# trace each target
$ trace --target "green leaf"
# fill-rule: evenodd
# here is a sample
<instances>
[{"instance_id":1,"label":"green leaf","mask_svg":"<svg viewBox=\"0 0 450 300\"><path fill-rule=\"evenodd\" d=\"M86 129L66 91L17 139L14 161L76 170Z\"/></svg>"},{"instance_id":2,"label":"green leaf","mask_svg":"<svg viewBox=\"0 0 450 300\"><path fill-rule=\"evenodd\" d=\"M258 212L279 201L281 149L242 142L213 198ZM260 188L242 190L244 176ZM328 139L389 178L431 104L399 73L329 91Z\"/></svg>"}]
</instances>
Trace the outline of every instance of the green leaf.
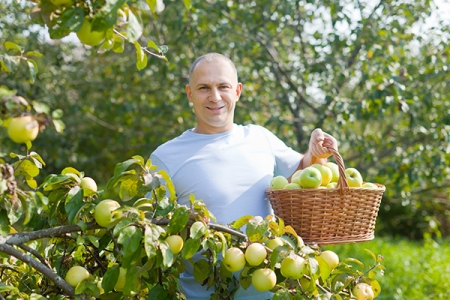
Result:
<instances>
[{"instance_id":1,"label":"green leaf","mask_svg":"<svg viewBox=\"0 0 450 300\"><path fill-rule=\"evenodd\" d=\"M65 205L65 211L67 212L68 216L68 220L69 224L73 224L76 217L86 203L83 202L83 193L82 189L78 186L74 186L69 192L66 198Z\"/></svg>"},{"instance_id":2,"label":"green leaf","mask_svg":"<svg viewBox=\"0 0 450 300\"><path fill-rule=\"evenodd\" d=\"M318 263L320 272L320 277L325 281L330 276L331 272L331 268L327 262L321 257L320 256L316 256L315 260L316 259Z\"/></svg>"},{"instance_id":3,"label":"green leaf","mask_svg":"<svg viewBox=\"0 0 450 300\"><path fill-rule=\"evenodd\" d=\"M235 229L239 229L248 223L254 217L249 215L245 215L247 216L243 216L238 219L231 224L231 227Z\"/></svg>"},{"instance_id":4,"label":"green leaf","mask_svg":"<svg viewBox=\"0 0 450 300\"><path fill-rule=\"evenodd\" d=\"M208 230L208 228L206 225L199 221L196 222L192 224L194 225L190 227L190 237L194 239L198 239L205 235L205 234Z\"/></svg>"},{"instance_id":5,"label":"green leaf","mask_svg":"<svg viewBox=\"0 0 450 300\"><path fill-rule=\"evenodd\" d=\"M52 122L55 128L56 132L61 133L64 131L65 127L65 125L63 121L59 120L57 120L53 119Z\"/></svg>"},{"instance_id":6,"label":"green leaf","mask_svg":"<svg viewBox=\"0 0 450 300\"><path fill-rule=\"evenodd\" d=\"M204 259L201 259L194 264L194 278L196 281L201 283L211 275L211 272L212 268L208 261Z\"/></svg>"},{"instance_id":7,"label":"green leaf","mask_svg":"<svg viewBox=\"0 0 450 300\"><path fill-rule=\"evenodd\" d=\"M170 249L167 243L165 242L161 243L160 244L160 249L163 259L163 267L166 269L170 267L174 262L176 257Z\"/></svg>"},{"instance_id":8,"label":"green leaf","mask_svg":"<svg viewBox=\"0 0 450 300\"><path fill-rule=\"evenodd\" d=\"M154 242L157 241L159 237L157 232L153 230L152 226L147 225L145 226L144 237L144 248L146 252L147 258L151 258L157 255L156 249L158 245L158 244Z\"/></svg>"},{"instance_id":9,"label":"green leaf","mask_svg":"<svg viewBox=\"0 0 450 300\"><path fill-rule=\"evenodd\" d=\"M201 243L200 239L194 239L191 238L187 239L184 245L181 253L182 253L183 260L184 259L189 259L193 257L198 251L201 245Z\"/></svg>"},{"instance_id":10,"label":"green leaf","mask_svg":"<svg viewBox=\"0 0 450 300\"><path fill-rule=\"evenodd\" d=\"M0 293L10 292L13 291L14 293L18 293L20 291L15 287L14 287L1 283L0 284Z\"/></svg>"},{"instance_id":11,"label":"green leaf","mask_svg":"<svg viewBox=\"0 0 450 300\"><path fill-rule=\"evenodd\" d=\"M114 43L112 47L113 52L118 53L123 53L125 45L125 40L121 37L117 35L114 38Z\"/></svg>"},{"instance_id":12,"label":"green leaf","mask_svg":"<svg viewBox=\"0 0 450 300\"><path fill-rule=\"evenodd\" d=\"M168 198L164 198L158 202L158 205L156 209L155 215L156 217L160 216L164 216L168 214L169 212L173 210L173 208L175 205L174 203L168 200Z\"/></svg>"},{"instance_id":13,"label":"green leaf","mask_svg":"<svg viewBox=\"0 0 450 300\"><path fill-rule=\"evenodd\" d=\"M24 55L31 57L44 57L44 55L39 52L35 51L29 51Z\"/></svg>"},{"instance_id":14,"label":"green leaf","mask_svg":"<svg viewBox=\"0 0 450 300\"><path fill-rule=\"evenodd\" d=\"M134 198L138 193L138 187L139 179L136 177L122 181L121 183L119 191L119 195L122 201L126 202Z\"/></svg>"},{"instance_id":15,"label":"green leaf","mask_svg":"<svg viewBox=\"0 0 450 300\"><path fill-rule=\"evenodd\" d=\"M147 47L153 48L154 49L160 53L161 51L154 41L150 40L147 43Z\"/></svg>"},{"instance_id":16,"label":"green leaf","mask_svg":"<svg viewBox=\"0 0 450 300\"><path fill-rule=\"evenodd\" d=\"M192 5L192 4L191 0L183 0L183 2L185 6L187 9L191 9Z\"/></svg>"},{"instance_id":17,"label":"green leaf","mask_svg":"<svg viewBox=\"0 0 450 300\"><path fill-rule=\"evenodd\" d=\"M136 65L139 71L143 69L147 66L148 60L147 56L144 50L138 42L134 42L134 43L136 51Z\"/></svg>"},{"instance_id":18,"label":"green leaf","mask_svg":"<svg viewBox=\"0 0 450 300\"><path fill-rule=\"evenodd\" d=\"M151 288L148 294L148 300L165 300L170 298L168 292L161 285L157 284Z\"/></svg>"},{"instance_id":19,"label":"green leaf","mask_svg":"<svg viewBox=\"0 0 450 300\"><path fill-rule=\"evenodd\" d=\"M271 268L275 268L273 267L279 262L281 262L281 260L289 255L290 251L289 247L288 247L284 245L282 246L280 246L276 247L270 255L270 264Z\"/></svg>"},{"instance_id":20,"label":"green leaf","mask_svg":"<svg viewBox=\"0 0 450 300\"><path fill-rule=\"evenodd\" d=\"M22 54L23 50L22 47L12 42L8 41L7 40L4 44L5 49L8 50L14 50L18 52L20 53L18 54Z\"/></svg>"},{"instance_id":21,"label":"green leaf","mask_svg":"<svg viewBox=\"0 0 450 300\"><path fill-rule=\"evenodd\" d=\"M114 171L114 175L115 177L120 175L132 165L137 163L138 165L140 161L133 158L132 158L120 163L116 164Z\"/></svg>"},{"instance_id":22,"label":"green leaf","mask_svg":"<svg viewBox=\"0 0 450 300\"><path fill-rule=\"evenodd\" d=\"M152 13L156 13L157 4L157 0L146 0L146 2L152 12Z\"/></svg>"},{"instance_id":23,"label":"green leaf","mask_svg":"<svg viewBox=\"0 0 450 300\"><path fill-rule=\"evenodd\" d=\"M261 221L257 218L252 218L247 224L246 230L246 234L248 238L248 240L252 242L256 242L261 241L264 237L268 235L269 221L267 220L263 220Z\"/></svg>"},{"instance_id":24,"label":"green leaf","mask_svg":"<svg viewBox=\"0 0 450 300\"><path fill-rule=\"evenodd\" d=\"M169 194L169 198L171 201L175 201L176 199L176 193L175 188L170 177L166 171L164 170L159 170L157 173L161 175L165 181L166 186L168 189Z\"/></svg>"},{"instance_id":25,"label":"green leaf","mask_svg":"<svg viewBox=\"0 0 450 300\"><path fill-rule=\"evenodd\" d=\"M53 119L58 119L62 118L63 114L63 110L61 109L54 109L56 110L52 111L51 115Z\"/></svg>"},{"instance_id":26,"label":"green leaf","mask_svg":"<svg viewBox=\"0 0 450 300\"><path fill-rule=\"evenodd\" d=\"M75 174L80 177L81 177L81 173L76 169L72 167L65 167L61 172L61 174L67 174L72 173L70 174Z\"/></svg>"},{"instance_id":27,"label":"green leaf","mask_svg":"<svg viewBox=\"0 0 450 300\"><path fill-rule=\"evenodd\" d=\"M38 72L38 67L35 61L31 59L27 59L26 61L27 63L30 75L30 82L33 83L34 83L36 79L36 75Z\"/></svg>"},{"instance_id":28,"label":"green leaf","mask_svg":"<svg viewBox=\"0 0 450 300\"><path fill-rule=\"evenodd\" d=\"M118 243L122 244L123 245L123 249L122 251L124 258L129 257L131 257L135 252L139 250L140 253L140 243L142 235L142 233L141 229L136 227L137 226L131 226L124 228L125 229L120 232L118 239Z\"/></svg>"},{"instance_id":29,"label":"green leaf","mask_svg":"<svg viewBox=\"0 0 450 300\"><path fill-rule=\"evenodd\" d=\"M28 160L22 160L24 161L17 162L18 166L15 172L16 175L20 174L27 175L32 178L38 175L39 175L39 169L32 161Z\"/></svg>"},{"instance_id":30,"label":"green leaf","mask_svg":"<svg viewBox=\"0 0 450 300\"><path fill-rule=\"evenodd\" d=\"M105 293L108 293L114 289L115 284L116 284L119 277L120 269L119 265L114 265L110 267L109 266L103 277L102 282L102 289L103 287Z\"/></svg>"},{"instance_id":31,"label":"green leaf","mask_svg":"<svg viewBox=\"0 0 450 300\"><path fill-rule=\"evenodd\" d=\"M142 35L143 30L142 23L139 16L132 10L130 10L130 12L128 16L128 25L125 31L126 36L129 42L132 43L136 42Z\"/></svg>"},{"instance_id":32,"label":"green leaf","mask_svg":"<svg viewBox=\"0 0 450 300\"><path fill-rule=\"evenodd\" d=\"M189 221L190 211L185 207L182 206L175 210L175 211L166 229L169 234L175 234L181 231L186 226L188 221Z\"/></svg>"},{"instance_id":33,"label":"green leaf","mask_svg":"<svg viewBox=\"0 0 450 300\"><path fill-rule=\"evenodd\" d=\"M33 151L31 152L30 153L30 157L31 157L38 168L42 168L42 164L44 166L46 165L44 161L41 157L40 155Z\"/></svg>"}]
</instances>

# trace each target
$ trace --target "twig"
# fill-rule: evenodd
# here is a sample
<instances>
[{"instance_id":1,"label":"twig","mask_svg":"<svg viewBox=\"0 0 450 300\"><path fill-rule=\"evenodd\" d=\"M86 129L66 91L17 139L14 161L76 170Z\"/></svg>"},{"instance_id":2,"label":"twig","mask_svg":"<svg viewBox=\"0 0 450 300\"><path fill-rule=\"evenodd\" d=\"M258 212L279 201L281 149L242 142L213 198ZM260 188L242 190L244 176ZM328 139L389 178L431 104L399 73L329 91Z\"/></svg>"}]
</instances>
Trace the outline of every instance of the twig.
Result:
<instances>
[{"instance_id":1,"label":"twig","mask_svg":"<svg viewBox=\"0 0 450 300\"><path fill-rule=\"evenodd\" d=\"M29 252L35 256L40 261L46 266L51 269L51 265L49 263L39 252L32 248L26 245L22 244L18 244L17 246L22 249L28 252Z\"/></svg>"},{"instance_id":2,"label":"twig","mask_svg":"<svg viewBox=\"0 0 450 300\"><path fill-rule=\"evenodd\" d=\"M38 261L34 259L30 256L18 250L7 244L1 243L0 246L0 251L10 255L24 262L33 268L40 272L45 276L54 282L57 286L63 290L65 294L74 297L74 290L72 286L71 286L62 278L54 271Z\"/></svg>"}]
</instances>

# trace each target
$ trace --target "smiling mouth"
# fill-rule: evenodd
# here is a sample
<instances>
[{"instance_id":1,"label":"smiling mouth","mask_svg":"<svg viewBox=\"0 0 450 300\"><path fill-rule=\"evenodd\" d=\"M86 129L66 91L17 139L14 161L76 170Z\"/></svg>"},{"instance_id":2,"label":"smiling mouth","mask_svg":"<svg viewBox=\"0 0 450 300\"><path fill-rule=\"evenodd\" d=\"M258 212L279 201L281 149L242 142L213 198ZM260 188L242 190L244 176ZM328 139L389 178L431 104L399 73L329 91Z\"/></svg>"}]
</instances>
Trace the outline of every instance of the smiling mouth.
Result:
<instances>
[{"instance_id":1,"label":"smiling mouth","mask_svg":"<svg viewBox=\"0 0 450 300\"><path fill-rule=\"evenodd\" d=\"M225 107L223 106L219 107L207 107L208 110L215 112L215 111L219 111L223 108Z\"/></svg>"}]
</instances>

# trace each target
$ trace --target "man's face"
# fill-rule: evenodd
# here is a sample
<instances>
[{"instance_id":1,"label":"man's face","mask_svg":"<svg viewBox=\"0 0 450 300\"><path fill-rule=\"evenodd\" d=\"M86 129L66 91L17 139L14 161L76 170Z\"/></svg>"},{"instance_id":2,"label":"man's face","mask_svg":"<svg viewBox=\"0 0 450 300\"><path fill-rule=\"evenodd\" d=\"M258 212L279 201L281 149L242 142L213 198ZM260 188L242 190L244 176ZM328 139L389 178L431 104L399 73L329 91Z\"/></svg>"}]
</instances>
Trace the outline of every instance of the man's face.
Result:
<instances>
[{"instance_id":1,"label":"man's face","mask_svg":"<svg viewBox=\"0 0 450 300\"><path fill-rule=\"evenodd\" d=\"M233 124L235 105L240 96L243 85L237 82L237 75L233 67L227 62L223 60L216 60L214 61L202 61L198 63L193 72L191 77L190 84L186 85L186 90L189 100L193 105L197 120L197 126L194 132L205 134L211 134L229 131L233 128Z\"/></svg>"}]
</instances>

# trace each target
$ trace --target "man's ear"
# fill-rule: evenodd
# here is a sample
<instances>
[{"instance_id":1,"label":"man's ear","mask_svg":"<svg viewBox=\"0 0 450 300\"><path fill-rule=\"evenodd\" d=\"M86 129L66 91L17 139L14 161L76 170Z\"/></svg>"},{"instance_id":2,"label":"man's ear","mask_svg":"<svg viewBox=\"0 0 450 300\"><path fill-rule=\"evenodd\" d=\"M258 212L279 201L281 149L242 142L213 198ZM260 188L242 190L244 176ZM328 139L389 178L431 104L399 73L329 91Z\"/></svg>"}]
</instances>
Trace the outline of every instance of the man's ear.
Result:
<instances>
[{"instance_id":1,"label":"man's ear","mask_svg":"<svg viewBox=\"0 0 450 300\"><path fill-rule=\"evenodd\" d=\"M241 95L243 86L242 83L238 83L236 89L236 95L238 99L238 101Z\"/></svg>"},{"instance_id":2,"label":"man's ear","mask_svg":"<svg viewBox=\"0 0 450 300\"><path fill-rule=\"evenodd\" d=\"M190 87L189 84L186 84L185 91L186 89L186 93L190 103L191 102L193 101L191 101L192 97L192 92Z\"/></svg>"}]
</instances>

